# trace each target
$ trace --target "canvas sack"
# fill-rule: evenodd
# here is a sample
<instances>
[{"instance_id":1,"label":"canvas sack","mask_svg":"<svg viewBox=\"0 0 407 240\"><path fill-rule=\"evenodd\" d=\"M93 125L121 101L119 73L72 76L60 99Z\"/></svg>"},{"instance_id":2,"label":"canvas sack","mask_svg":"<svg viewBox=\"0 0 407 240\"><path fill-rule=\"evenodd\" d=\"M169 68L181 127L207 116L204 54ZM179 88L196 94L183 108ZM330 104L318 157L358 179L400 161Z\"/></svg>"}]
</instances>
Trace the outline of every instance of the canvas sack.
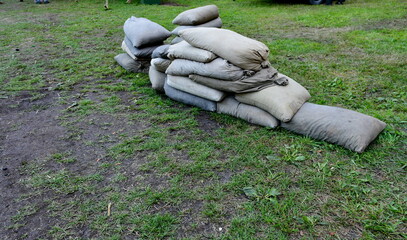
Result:
<instances>
[{"instance_id":1,"label":"canvas sack","mask_svg":"<svg viewBox=\"0 0 407 240\"><path fill-rule=\"evenodd\" d=\"M256 106L268 112L272 115L278 119L283 122L287 122L291 120L291 119L298 110L310 97L309 92L302 86L298 83L292 79L284 75L279 73L277 77L286 77L288 80L288 86L275 86L269 87L257 92L246 93L236 94L236 100L251 105Z\"/></svg>"},{"instance_id":2,"label":"canvas sack","mask_svg":"<svg viewBox=\"0 0 407 240\"><path fill-rule=\"evenodd\" d=\"M290 122L281 124L282 127L289 130L315 139L322 140L339 145L351 150L359 153L363 152L366 148L378 135L386 126L387 124L373 117L357 112L337 107L320 105L309 103L305 103L299 110L291 120Z\"/></svg>"},{"instance_id":3,"label":"canvas sack","mask_svg":"<svg viewBox=\"0 0 407 240\"><path fill-rule=\"evenodd\" d=\"M130 57L127 53L123 53L114 57L118 64L128 71L130 72L141 73L147 73L150 65L149 62L150 61L140 60L135 60Z\"/></svg>"},{"instance_id":4,"label":"canvas sack","mask_svg":"<svg viewBox=\"0 0 407 240\"><path fill-rule=\"evenodd\" d=\"M152 85L152 88L158 91L163 92L164 92L164 85L166 78L167 75L166 74L159 71L152 65L151 65L149 69L149 78Z\"/></svg>"},{"instance_id":5,"label":"canvas sack","mask_svg":"<svg viewBox=\"0 0 407 240\"><path fill-rule=\"evenodd\" d=\"M160 25L145 18L138 18L133 16L126 20L123 27L126 37L130 40L132 47L140 48L146 46L157 45L167 39L171 34L169 31Z\"/></svg>"},{"instance_id":6,"label":"canvas sack","mask_svg":"<svg viewBox=\"0 0 407 240\"><path fill-rule=\"evenodd\" d=\"M208 87L194 82L187 77L168 75L167 78L167 84L172 87L177 89L197 96L203 98L213 101L221 101L226 95L225 93L218 90L214 89Z\"/></svg>"},{"instance_id":7,"label":"canvas sack","mask_svg":"<svg viewBox=\"0 0 407 240\"><path fill-rule=\"evenodd\" d=\"M189 78L195 82L222 91L237 93L243 93L260 91L270 86L279 85L283 86L288 85L288 79L284 77L278 77L278 71L272 67L271 67L260 70L252 76L242 79L234 81L228 81L196 75L189 75Z\"/></svg>"},{"instance_id":8,"label":"canvas sack","mask_svg":"<svg viewBox=\"0 0 407 240\"><path fill-rule=\"evenodd\" d=\"M245 78L249 75L255 72L244 70L236 66L221 58L217 58L212 61L208 63L204 63L182 59L176 59L172 61L166 72L167 74L171 75L184 76L188 76L193 74L198 75L220 79L233 81Z\"/></svg>"},{"instance_id":9,"label":"canvas sack","mask_svg":"<svg viewBox=\"0 0 407 240\"><path fill-rule=\"evenodd\" d=\"M179 35L190 44L195 47L204 49L212 52L235 65L243 69L248 70L259 71L264 67L269 65L268 59L269 51L268 47L264 44L258 41L241 35L230 30L214 28L199 27L197 28L186 29L179 32Z\"/></svg>"},{"instance_id":10,"label":"canvas sack","mask_svg":"<svg viewBox=\"0 0 407 240\"><path fill-rule=\"evenodd\" d=\"M185 59L198 62L206 63L211 61L215 59L217 56L213 53L206 50L194 47L185 41L182 41L178 43L170 46L168 50L168 58L173 59L171 60L178 59Z\"/></svg>"},{"instance_id":11,"label":"canvas sack","mask_svg":"<svg viewBox=\"0 0 407 240\"><path fill-rule=\"evenodd\" d=\"M222 101L217 103L217 112L230 115L244 120L251 123L262 126L273 128L277 127L279 125L279 121L267 112L257 107L238 102L234 97L228 96Z\"/></svg>"},{"instance_id":12,"label":"canvas sack","mask_svg":"<svg viewBox=\"0 0 407 240\"><path fill-rule=\"evenodd\" d=\"M126 52L131 58L135 60L137 59L127 46L125 42L126 41L122 41L122 45L121 46L122 50Z\"/></svg>"},{"instance_id":13,"label":"canvas sack","mask_svg":"<svg viewBox=\"0 0 407 240\"><path fill-rule=\"evenodd\" d=\"M138 58L146 58L150 59L153 52L156 48L162 45L162 43L158 45L141 48L137 48L131 45L131 43L130 41L126 36L124 40L125 44L133 56L135 56L136 60Z\"/></svg>"},{"instance_id":14,"label":"canvas sack","mask_svg":"<svg viewBox=\"0 0 407 240\"><path fill-rule=\"evenodd\" d=\"M154 58L161 58L168 59L168 50L170 46L169 44L165 44L163 45L162 45L156 48L153 52L151 57Z\"/></svg>"},{"instance_id":15,"label":"canvas sack","mask_svg":"<svg viewBox=\"0 0 407 240\"><path fill-rule=\"evenodd\" d=\"M171 63L171 61L167 59L159 58L153 58L155 59L151 59L151 65L155 67L156 70L161 72L164 73L165 73L166 70Z\"/></svg>"},{"instance_id":16,"label":"canvas sack","mask_svg":"<svg viewBox=\"0 0 407 240\"><path fill-rule=\"evenodd\" d=\"M208 111L215 112L216 110L216 102L205 99L173 88L167 84L167 81L164 86L164 90L166 95L170 98L174 100L185 104L194 106L202 109Z\"/></svg>"},{"instance_id":17,"label":"canvas sack","mask_svg":"<svg viewBox=\"0 0 407 240\"><path fill-rule=\"evenodd\" d=\"M209 21L215 19L219 17L219 11L217 6L215 5L208 5L206 6L200 7L188 10L185 11L176 16L174 20L172 22L173 24L182 25L196 25L208 22Z\"/></svg>"},{"instance_id":18,"label":"canvas sack","mask_svg":"<svg viewBox=\"0 0 407 240\"><path fill-rule=\"evenodd\" d=\"M205 23L193 26L184 26L186 25L176 27L171 33L171 34L175 35L179 35L179 31L186 29L197 27L208 27L221 28L223 23L220 17L217 18Z\"/></svg>"}]
</instances>

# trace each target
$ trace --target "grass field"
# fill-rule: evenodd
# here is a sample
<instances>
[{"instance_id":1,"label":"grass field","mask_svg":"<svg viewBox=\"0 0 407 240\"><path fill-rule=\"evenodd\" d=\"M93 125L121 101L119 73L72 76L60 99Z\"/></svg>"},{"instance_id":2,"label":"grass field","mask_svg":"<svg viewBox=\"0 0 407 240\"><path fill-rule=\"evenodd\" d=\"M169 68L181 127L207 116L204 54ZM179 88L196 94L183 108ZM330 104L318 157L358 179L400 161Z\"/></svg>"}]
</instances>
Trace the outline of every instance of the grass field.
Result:
<instances>
[{"instance_id":1,"label":"grass field","mask_svg":"<svg viewBox=\"0 0 407 240\"><path fill-rule=\"evenodd\" d=\"M347 0L344 5L316 6L260 0L172 1L163 0L164 5L142 5L135 0L130 4L115 0L109 0L110 11L104 11L102 0L85 0L73 1L51 0L51 4L35 4L31 1L3 0L0 6L0 164L2 168L0 176L0 239L407 239L406 213L407 209L406 180L407 152L407 4L399 0ZM129 16L145 17L171 30L176 27L170 21L183 10L215 3L219 8L224 27L265 43L271 49L270 60L275 68L301 83L312 95L309 102L351 109L377 118L387 123L387 127L363 154L358 154L335 145L301 136L280 128L274 130L256 126L229 116L211 113L175 102L152 90L147 74L126 72L112 58L122 52L120 46L124 36L122 25Z\"/></svg>"}]
</instances>

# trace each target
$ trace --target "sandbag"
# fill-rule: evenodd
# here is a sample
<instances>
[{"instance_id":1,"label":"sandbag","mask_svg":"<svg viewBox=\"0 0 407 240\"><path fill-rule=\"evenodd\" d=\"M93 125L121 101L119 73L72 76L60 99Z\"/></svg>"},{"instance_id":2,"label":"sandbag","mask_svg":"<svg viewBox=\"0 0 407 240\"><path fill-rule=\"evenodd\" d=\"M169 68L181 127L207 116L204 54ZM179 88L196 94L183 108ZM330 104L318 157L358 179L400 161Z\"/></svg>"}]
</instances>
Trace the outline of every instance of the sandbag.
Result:
<instances>
[{"instance_id":1,"label":"sandbag","mask_svg":"<svg viewBox=\"0 0 407 240\"><path fill-rule=\"evenodd\" d=\"M212 52L235 65L243 69L258 71L264 67L269 65L268 59L269 51L268 47L264 44L258 41L241 35L230 30L214 28L198 27L200 28L192 28L183 30L179 32L180 37L181 37L190 44L195 47L204 49Z\"/></svg>"},{"instance_id":2,"label":"sandbag","mask_svg":"<svg viewBox=\"0 0 407 240\"><path fill-rule=\"evenodd\" d=\"M175 38L171 40L171 45L177 44L178 43L184 40L180 37L175 37Z\"/></svg>"},{"instance_id":3,"label":"sandbag","mask_svg":"<svg viewBox=\"0 0 407 240\"><path fill-rule=\"evenodd\" d=\"M123 51L125 51L131 58L135 60L137 59L130 50L127 46L125 42L126 41L122 41L121 47Z\"/></svg>"},{"instance_id":4,"label":"sandbag","mask_svg":"<svg viewBox=\"0 0 407 240\"><path fill-rule=\"evenodd\" d=\"M138 18L133 16L126 20L123 27L126 36L130 41L132 43L131 46L139 48L146 46L157 45L167 39L171 34L169 31L160 25L145 18Z\"/></svg>"},{"instance_id":5,"label":"sandbag","mask_svg":"<svg viewBox=\"0 0 407 240\"><path fill-rule=\"evenodd\" d=\"M287 122L291 120L291 119L298 110L310 97L309 92L302 86L298 83L292 79L284 75L279 73L277 77L286 77L288 80L288 86L275 86L269 87L257 92L243 93L235 95L236 99L240 102L256 106L268 112L272 115L278 119L283 122Z\"/></svg>"},{"instance_id":6,"label":"sandbag","mask_svg":"<svg viewBox=\"0 0 407 240\"><path fill-rule=\"evenodd\" d=\"M166 80L168 85L179 90L213 101L221 101L226 95L225 93L194 82L187 77L177 76L168 75Z\"/></svg>"},{"instance_id":7,"label":"sandbag","mask_svg":"<svg viewBox=\"0 0 407 240\"><path fill-rule=\"evenodd\" d=\"M201 7L200 7L188 10L185 11L176 16L174 20L172 22L173 24L182 25L196 25L204 23L217 18L219 17L219 11L217 6L215 5L209 5Z\"/></svg>"},{"instance_id":8,"label":"sandbag","mask_svg":"<svg viewBox=\"0 0 407 240\"><path fill-rule=\"evenodd\" d=\"M205 23L193 26L184 26L186 25L176 27L171 33L171 34L176 35L178 35L178 32L185 29L197 27L210 27L221 28L222 26L222 21L220 17L217 18Z\"/></svg>"},{"instance_id":9,"label":"sandbag","mask_svg":"<svg viewBox=\"0 0 407 240\"><path fill-rule=\"evenodd\" d=\"M234 97L228 96L222 101L217 103L217 112L230 115L244 120L251 123L262 126L273 128L277 127L279 125L279 121L267 112L257 107L238 102Z\"/></svg>"},{"instance_id":10,"label":"sandbag","mask_svg":"<svg viewBox=\"0 0 407 240\"><path fill-rule=\"evenodd\" d=\"M127 53L123 53L114 57L118 64L128 71L130 72L141 73L147 73L150 66L149 61L143 60L135 60L130 57Z\"/></svg>"},{"instance_id":11,"label":"sandbag","mask_svg":"<svg viewBox=\"0 0 407 240\"><path fill-rule=\"evenodd\" d=\"M185 59L193 61L205 63L209 62L213 60L217 57L216 55L209 51L191 46L190 44L185 41L182 41L178 43L170 46L168 50L168 58L172 59Z\"/></svg>"},{"instance_id":12,"label":"sandbag","mask_svg":"<svg viewBox=\"0 0 407 240\"><path fill-rule=\"evenodd\" d=\"M173 88L167 84L167 81L164 86L164 90L166 95L170 98L174 100L185 104L194 106L202 109L208 111L215 112L216 110L216 102L205 99Z\"/></svg>"},{"instance_id":13,"label":"sandbag","mask_svg":"<svg viewBox=\"0 0 407 240\"><path fill-rule=\"evenodd\" d=\"M149 78L152 85L152 88L158 91L163 92L164 92L164 85L166 78L167 75L166 74L159 71L152 65L151 65L149 69Z\"/></svg>"},{"instance_id":14,"label":"sandbag","mask_svg":"<svg viewBox=\"0 0 407 240\"><path fill-rule=\"evenodd\" d=\"M155 58L151 60L151 65L155 67L155 69L163 73L165 73L166 70L171 63L171 61L167 59L159 58Z\"/></svg>"},{"instance_id":15,"label":"sandbag","mask_svg":"<svg viewBox=\"0 0 407 240\"><path fill-rule=\"evenodd\" d=\"M228 81L196 75L189 75L189 78L195 82L218 90L223 91L237 93L243 93L260 91L266 88L271 86L278 85L283 86L288 85L288 79L284 77L278 78L278 71L272 67L271 67L260 70L252 76L242 79L234 81Z\"/></svg>"},{"instance_id":16,"label":"sandbag","mask_svg":"<svg viewBox=\"0 0 407 240\"><path fill-rule=\"evenodd\" d=\"M236 80L242 79L247 77L255 72L250 71L246 71L236 66L221 58L217 58L209 63L203 63L182 59L176 59L172 61L166 72L167 74L171 75L184 76L188 76L193 74L198 75L231 81Z\"/></svg>"},{"instance_id":17,"label":"sandbag","mask_svg":"<svg viewBox=\"0 0 407 240\"><path fill-rule=\"evenodd\" d=\"M309 103L305 103L299 110L291 120L290 122L281 124L282 127L289 130L315 139L322 140L339 145L351 150L359 153L363 152L366 148L378 135L386 126L387 124L373 117L357 112L337 107L320 105Z\"/></svg>"},{"instance_id":18,"label":"sandbag","mask_svg":"<svg viewBox=\"0 0 407 240\"><path fill-rule=\"evenodd\" d=\"M162 45L162 43L159 43L159 45L146 47L141 48L137 48L131 45L131 43L130 41L126 36L124 40L125 44L131 53L131 54L135 56L135 58L151 58L151 56L154 50L158 47Z\"/></svg>"},{"instance_id":19,"label":"sandbag","mask_svg":"<svg viewBox=\"0 0 407 240\"><path fill-rule=\"evenodd\" d=\"M162 45L156 48L153 52L151 56L153 58L161 58L168 59L168 50L170 46L169 44L165 44L163 45Z\"/></svg>"}]
</instances>

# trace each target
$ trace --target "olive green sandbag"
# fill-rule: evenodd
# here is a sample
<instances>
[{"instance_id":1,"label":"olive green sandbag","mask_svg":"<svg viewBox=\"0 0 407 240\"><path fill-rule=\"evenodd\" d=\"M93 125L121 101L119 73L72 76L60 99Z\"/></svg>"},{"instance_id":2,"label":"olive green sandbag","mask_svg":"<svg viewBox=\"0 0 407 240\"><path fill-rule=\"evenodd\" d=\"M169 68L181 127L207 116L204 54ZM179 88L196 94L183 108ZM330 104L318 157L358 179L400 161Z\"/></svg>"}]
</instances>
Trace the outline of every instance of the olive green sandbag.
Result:
<instances>
[{"instance_id":1,"label":"olive green sandbag","mask_svg":"<svg viewBox=\"0 0 407 240\"><path fill-rule=\"evenodd\" d=\"M282 123L281 126L286 129L315 139L322 140L339 145L351 150L359 153L363 152L366 148L378 135L386 126L387 124L373 117L354 111L342 108L329 106L320 105L309 103L305 103L294 116L290 122Z\"/></svg>"},{"instance_id":2,"label":"olive green sandbag","mask_svg":"<svg viewBox=\"0 0 407 240\"><path fill-rule=\"evenodd\" d=\"M228 96L222 101L217 103L217 112L230 115L244 120L251 123L262 126L273 128L277 127L279 125L279 121L271 115L265 111L257 107L238 102L234 97Z\"/></svg>"}]
</instances>

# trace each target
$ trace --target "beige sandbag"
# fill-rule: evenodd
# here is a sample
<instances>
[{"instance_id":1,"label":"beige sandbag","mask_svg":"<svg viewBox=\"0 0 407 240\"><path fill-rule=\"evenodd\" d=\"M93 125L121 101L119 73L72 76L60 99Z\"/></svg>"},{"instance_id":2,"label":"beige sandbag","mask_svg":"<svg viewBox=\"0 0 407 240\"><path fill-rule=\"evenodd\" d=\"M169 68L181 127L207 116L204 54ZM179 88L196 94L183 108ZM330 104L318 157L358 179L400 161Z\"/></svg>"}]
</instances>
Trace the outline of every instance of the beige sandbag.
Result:
<instances>
[{"instance_id":1,"label":"beige sandbag","mask_svg":"<svg viewBox=\"0 0 407 240\"><path fill-rule=\"evenodd\" d=\"M211 61L217 57L215 54L206 50L194 47L185 41L182 41L178 43L170 46L168 50L168 57L173 60L174 59L185 59L198 62L206 63Z\"/></svg>"},{"instance_id":2,"label":"beige sandbag","mask_svg":"<svg viewBox=\"0 0 407 240\"><path fill-rule=\"evenodd\" d=\"M179 32L180 37L181 37L190 44L195 47L207 50L229 61L233 64L243 69L250 70L259 71L262 67L269 66L268 58L269 54L269 50L266 45L258 41L241 35L230 30L214 28L209 28L200 27L196 28L186 29Z\"/></svg>"},{"instance_id":3,"label":"beige sandbag","mask_svg":"<svg viewBox=\"0 0 407 240\"><path fill-rule=\"evenodd\" d=\"M267 112L257 107L238 102L234 97L228 96L222 101L217 103L217 112L227 114L244 120L251 123L262 126L273 128L277 127L279 125L279 121L274 117Z\"/></svg>"},{"instance_id":4,"label":"beige sandbag","mask_svg":"<svg viewBox=\"0 0 407 240\"><path fill-rule=\"evenodd\" d=\"M181 91L189 93L193 95L207 99L213 101L221 101L226 95L225 93L205 86L199 84L194 82L187 77L168 75L167 78L167 84L172 87Z\"/></svg>"},{"instance_id":5,"label":"beige sandbag","mask_svg":"<svg viewBox=\"0 0 407 240\"><path fill-rule=\"evenodd\" d=\"M363 152L366 148L378 135L386 126L387 124L373 117L357 112L337 107L326 106L309 103L305 103L294 116L290 122L286 123L282 123L282 127L291 131L313 138L340 145L346 148L359 153Z\"/></svg>"},{"instance_id":6,"label":"beige sandbag","mask_svg":"<svg viewBox=\"0 0 407 240\"><path fill-rule=\"evenodd\" d=\"M219 11L217 6L215 5L208 5L206 6L200 7L184 11L177 16L176 17L172 22L173 24L182 25L196 25L204 23L217 18L218 16L219 18Z\"/></svg>"},{"instance_id":7,"label":"beige sandbag","mask_svg":"<svg viewBox=\"0 0 407 240\"><path fill-rule=\"evenodd\" d=\"M152 88L158 91L163 92L164 92L164 86L167 74L166 76L166 74L159 71L152 65L151 65L149 69L149 78L152 85Z\"/></svg>"},{"instance_id":8,"label":"beige sandbag","mask_svg":"<svg viewBox=\"0 0 407 240\"><path fill-rule=\"evenodd\" d=\"M236 99L240 102L256 106L268 112L275 117L283 122L288 122L301 107L310 97L309 92L302 86L298 83L292 79L284 75L279 73L278 78L282 77L286 77L288 80L288 86L275 86L269 87L257 92L245 93L235 95Z\"/></svg>"},{"instance_id":9,"label":"beige sandbag","mask_svg":"<svg viewBox=\"0 0 407 240\"><path fill-rule=\"evenodd\" d=\"M179 31L186 29L197 27L210 27L221 28L223 23L220 17L217 18L205 23L193 26L184 26L186 25L176 27L171 33L171 34L176 35L178 35Z\"/></svg>"},{"instance_id":10,"label":"beige sandbag","mask_svg":"<svg viewBox=\"0 0 407 240\"><path fill-rule=\"evenodd\" d=\"M156 70L161 72L164 73L166 73L165 72L170 64L171 64L171 61L169 59L157 58L153 58L155 59L151 59L151 65L155 67Z\"/></svg>"}]
</instances>

